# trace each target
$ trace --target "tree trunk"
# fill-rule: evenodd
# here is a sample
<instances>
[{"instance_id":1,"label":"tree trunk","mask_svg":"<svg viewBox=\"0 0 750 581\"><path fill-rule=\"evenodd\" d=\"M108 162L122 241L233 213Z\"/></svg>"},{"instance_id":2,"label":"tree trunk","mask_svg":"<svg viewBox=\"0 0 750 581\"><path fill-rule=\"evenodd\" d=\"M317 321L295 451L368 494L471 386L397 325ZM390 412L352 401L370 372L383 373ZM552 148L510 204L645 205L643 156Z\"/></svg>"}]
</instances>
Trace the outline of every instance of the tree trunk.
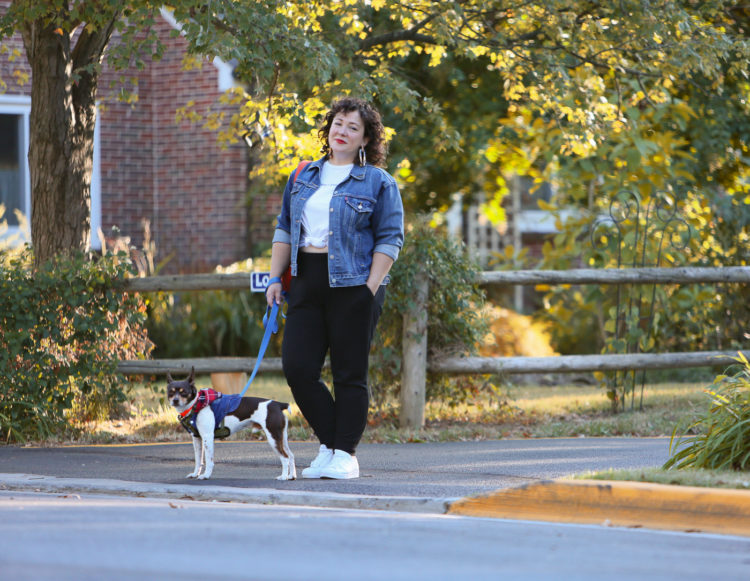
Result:
<instances>
[{"instance_id":1,"label":"tree trunk","mask_svg":"<svg viewBox=\"0 0 750 581\"><path fill-rule=\"evenodd\" d=\"M41 264L57 254L89 249L90 245L90 215L97 81L101 59L112 32L114 17L103 30L81 31L73 49L72 36L75 31L66 30L65 14L45 22L42 18L24 25L22 32L27 58L32 70L29 159L31 187L31 234L36 264Z\"/></svg>"}]
</instances>

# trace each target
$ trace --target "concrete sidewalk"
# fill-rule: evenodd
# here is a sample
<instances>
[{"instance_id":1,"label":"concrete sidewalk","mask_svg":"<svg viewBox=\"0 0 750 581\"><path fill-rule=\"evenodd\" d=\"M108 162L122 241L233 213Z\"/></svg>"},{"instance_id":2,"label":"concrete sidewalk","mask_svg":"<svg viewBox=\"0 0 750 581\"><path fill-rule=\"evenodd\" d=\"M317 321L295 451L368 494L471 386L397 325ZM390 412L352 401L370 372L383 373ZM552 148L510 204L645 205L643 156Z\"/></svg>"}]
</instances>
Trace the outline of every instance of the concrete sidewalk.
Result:
<instances>
[{"instance_id":1,"label":"concrete sidewalk","mask_svg":"<svg viewBox=\"0 0 750 581\"><path fill-rule=\"evenodd\" d=\"M209 481L186 480L185 475L192 470L192 444L166 444L44 448L0 447L0 488L49 492L94 492L221 501L390 510L566 522L595 523L750 535L750 492L598 481L564 481L559 478L609 468L634 468L660 466L668 456L668 438L577 438L412 444L363 444L358 450L361 478L347 481L315 480L276 481L281 464L265 442L219 441L216 450L216 467ZM316 444L291 442L299 474L318 452Z\"/></svg>"}]
</instances>

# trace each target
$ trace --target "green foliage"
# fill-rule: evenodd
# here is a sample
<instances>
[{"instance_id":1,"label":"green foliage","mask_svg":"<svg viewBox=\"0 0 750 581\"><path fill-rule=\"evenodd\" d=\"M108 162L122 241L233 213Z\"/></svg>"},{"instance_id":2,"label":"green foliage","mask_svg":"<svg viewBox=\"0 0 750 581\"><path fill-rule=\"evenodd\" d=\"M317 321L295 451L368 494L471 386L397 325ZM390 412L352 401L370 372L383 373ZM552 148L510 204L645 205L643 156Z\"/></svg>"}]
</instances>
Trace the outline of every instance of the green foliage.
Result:
<instances>
[{"instance_id":1,"label":"green foliage","mask_svg":"<svg viewBox=\"0 0 750 581\"><path fill-rule=\"evenodd\" d=\"M594 198L600 213L581 211L564 221L559 219L560 231L544 247L543 268L561 269L580 267L612 268L654 266L711 266L748 264L750 205L728 196L711 197L691 188L679 197L653 191L641 198L637 194L612 193L612 198ZM631 284L540 287L545 293L545 309L539 316L550 323L555 346L562 353L633 353L735 349L743 346L743 325L750 313L741 285L692 284L686 285ZM633 372L598 374L611 394L614 410L624 408L628 394L633 408L635 379ZM602 222L601 215L610 217Z\"/></svg>"},{"instance_id":2,"label":"green foliage","mask_svg":"<svg viewBox=\"0 0 750 581\"><path fill-rule=\"evenodd\" d=\"M500 120L501 129L486 151L512 173L516 172L553 185L553 203L539 205L556 214L558 231L545 245L543 261L528 266L555 269L591 267L748 265L750 257L750 142L750 111L747 75L738 69L731 52L748 50L747 14L710 3L692 4L663 2L655 14L653 4L641 3L638 23L617 13L635 3L601 5L579 20L580 30L561 46L572 46L586 37L589 43L565 59L571 68L550 70L548 79L533 72L514 80L506 118ZM550 322L556 349L562 353L685 351L740 348L745 330L740 327L750 314L744 285L576 286L538 287L545 293L543 319ZM591 236L596 221L607 214L623 190L632 192L641 204L641 215L628 217L619 224L620 232ZM665 206L646 219L646 207L662 195L678 207L676 223L691 228L689 241L684 227L675 228L664 237L644 230L657 214L668 214L674 207ZM648 63L612 49L619 34L634 35L652 60ZM624 380L609 374L606 379L615 405L624 405L624 392L634 393ZM616 62L626 67L648 67L653 75L635 78L609 67ZM733 49L709 64L706 58L725 42ZM701 48L694 51L681 43L690 29ZM567 89L553 80L567 72ZM590 66L601 56L610 66ZM611 242L617 238L624 243L617 249ZM548 92L543 79L556 88Z\"/></svg>"},{"instance_id":3,"label":"green foliage","mask_svg":"<svg viewBox=\"0 0 750 581\"><path fill-rule=\"evenodd\" d=\"M161 293L149 297L147 326L150 338L155 344L154 356L158 358L172 358L226 356L256 356L263 336L262 319L267 305L263 293L251 293L247 291L205 291L174 294L170 293ZM252 260L217 269L218 272L249 272L252 268ZM281 335L279 332L269 346L268 356L278 355Z\"/></svg>"},{"instance_id":4,"label":"green foliage","mask_svg":"<svg viewBox=\"0 0 750 581\"><path fill-rule=\"evenodd\" d=\"M408 226L403 250L391 271L391 283L388 287L385 306L374 341L370 361L370 381L376 406L381 407L388 401L396 401L401 380L403 317L414 305L418 272L425 271L429 279L429 295L427 309L429 358L460 354L473 354L488 330L487 323L479 315L484 305L484 295L477 285L478 267L468 259L463 245L450 237L441 229L430 224L428 219L419 216ZM438 374L428 374L427 400L442 399L449 402L459 402L479 390L482 384L471 378L453 378Z\"/></svg>"},{"instance_id":5,"label":"green foliage","mask_svg":"<svg viewBox=\"0 0 750 581\"><path fill-rule=\"evenodd\" d=\"M561 231L544 246L543 268L561 269L580 267L612 268L646 266L744 266L750 262L750 205L725 196L711 198L702 192L692 191L672 203L676 212L671 222L658 219L653 211L648 221L644 211L641 217L621 220L618 231L595 228L596 216L585 211L560 223ZM725 291L715 284L693 284L677 286L627 285L619 288L611 286L561 287L540 287L545 293L546 316L562 324L556 326L557 340L563 341L570 323L574 315L587 320L597 331L588 335L579 352L591 352L604 348L608 334L613 335L617 328L613 308L619 291L621 304L633 301L641 306L641 312L648 314L654 304L661 305L654 315L655 338L660 350L723 349L740 347L744 331L739 323L747 319L748 307L739 285L725 285ZM653 344L651 338L639 334L638 324L628 326L641 340L641 350L649 350ZM654 199L646 197L641 204L641 209Z\"/></svg>"},{"instance_id":6,"label":"green foliage","mask_svg":"<svg viewBox=\"0 0 750 581\"><path fill-rule=\"evenodd\" d=\"M712 404L705 416L688 426L684 433L695 434L680 439L676 438L677 427L670 442L670 459L664 464L664 468L694 468L717 469L750 470L750 364L741 352L736 360L742 365L741 369L732 376L722 375L716 377L712 389L705 389Z\"/></svg>"},{"instance_id":7,"label":"green foliage","mask_svg":"<svg viewBox=\"0 0 750 581\"><path fill-rule=\"evenodd\" d=\"M405 199L410 209L443 209L454 192L486 192L495 200L487 206L498 217L499 202L507 189L505 173L527 166L533 173L557 172L569 198L585 200L592 179L611 180L613 170L628 168L628 180L662 182L693 175L710 177L731 193L741 189L747 166L747 70L750 59L746 11L727 0L642 2L636 1L602 2L475 0L370 0L263 2L206 2L202 0L174 0L168 4L191 54L185 63L216 56L237 64L235 71L246 87L229 92L220 105L235 105L238 113L230 118L221 111L207 113L206 123L225 140L239 140L254 121L271 130L270 147L257 152L252 189L255 195L275 192L300 159L317 155L316 123L334 96L352 94L374 100L384 112L394 143L391 171L403 173ZM156 35L159 5L145 0L64 3L15 0L0 13L0 40L18 31L63 48L54 55L62 61L51 69L69 71L72 94L61 90L48 97L72 95L74 108L97 100L95 79L105 48L111 68L140 67L165 49ZM29 58L46 58L41 50ZM32 83L46 83L35 75Z\"/></svg>"},{"instance_id":8,"label":"green foliage","mask_svg":"<svg viewBox=\"0 0 750 581\"><path fill-rule=\"evenodd\" d=\"M106 256L94 261L82 254L58 258L33 270L31 252L27 249L12 255L0 249L0 353L0 375L3 379L3 388L0 394L0 432L5 442L18 442L58 435L98 416L105 410L124 400L123 378L116 373L117 359L141 356L148 353L150 346L142 327L145 316L145 307L136 295L127 295L116 288L129 269L123 256Z\"/></svg>"},{"instance_id":9,"label":"green foliage","mask_svg":"<svg viewBox=\"0 0 750 581\"><path fill-rule=\"evenodd\" d=\"M484 155L487 144L497 132L497 120L506 114L507 102L498 92L497 79L490 71L492 62L489 56L462 56L451 53L445 55L439 64L430 65L431 55L424 54L410 54L399 61L398 68L406 73L415 85L429 88L432 105L426 105L410 116L400 115L401 105L397 99L391 101L381 98L385 122L396 132L389 148L389 166L394 169L404 186L403 191L407 207L426 212L443 209L450 206L456 193L462 193L469 197L486 192L491 198L498 194L498 178L501 166Z\"/></svg>"}]
</instances>

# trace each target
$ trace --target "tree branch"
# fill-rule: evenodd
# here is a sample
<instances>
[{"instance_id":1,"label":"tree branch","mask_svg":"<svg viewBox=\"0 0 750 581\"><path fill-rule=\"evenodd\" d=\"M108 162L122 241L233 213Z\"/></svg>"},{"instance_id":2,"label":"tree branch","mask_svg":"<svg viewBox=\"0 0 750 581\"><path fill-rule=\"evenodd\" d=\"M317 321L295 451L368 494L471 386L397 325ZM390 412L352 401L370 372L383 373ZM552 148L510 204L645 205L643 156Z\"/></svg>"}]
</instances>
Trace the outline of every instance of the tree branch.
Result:
<instances>
[{"instance_id":1,"label":"tree branch","mask_svg":"<svg viewBox=\"0 0 750 581\"><path fill-rule=\"evenodd\" d=\"M438 12L430 15L409 29L394 31L369 37L362 40L359 44L359 51L366 51L375 47L403 41L411 41L423 44L438 44L437 39L429 35L424 34L420 32L427 24L439 16Z\"/></svg>"},{"instance_id":2,"label":"tree branch","mask_svg":"<svg viewBox=\"0 0 750 581\"><path fill-rule=\"evenodd\" d=\"M120 11L118 10L113 13L106 26L90 33L88 27L84 26L72 52L72 58L73 70L80 70L91 64L95 64L99 63L106 48L111 39L116 23L120 16Z\"/></svg>"}]
</instances>

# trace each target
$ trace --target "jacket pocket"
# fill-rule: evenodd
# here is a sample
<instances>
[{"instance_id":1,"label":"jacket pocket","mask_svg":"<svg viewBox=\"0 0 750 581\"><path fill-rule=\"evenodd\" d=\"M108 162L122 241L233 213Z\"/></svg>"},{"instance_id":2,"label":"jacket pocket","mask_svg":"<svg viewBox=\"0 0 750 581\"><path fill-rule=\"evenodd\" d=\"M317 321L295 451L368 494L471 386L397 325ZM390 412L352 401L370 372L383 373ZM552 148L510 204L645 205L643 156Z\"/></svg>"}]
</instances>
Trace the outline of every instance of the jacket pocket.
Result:
<instances>
[{"instance_id":1,"label":"jacket pocket","mask_svg":"<svg viewBox=\"0 0 750 581\"><path fill-rule=\"evenodd\" d=\"M358 230L363 228L370 221L375 205L372 200L365 198L359 198L346 195L345 200L348 218L347 222L352 230Z\"/></svg>"}]
</instances>

